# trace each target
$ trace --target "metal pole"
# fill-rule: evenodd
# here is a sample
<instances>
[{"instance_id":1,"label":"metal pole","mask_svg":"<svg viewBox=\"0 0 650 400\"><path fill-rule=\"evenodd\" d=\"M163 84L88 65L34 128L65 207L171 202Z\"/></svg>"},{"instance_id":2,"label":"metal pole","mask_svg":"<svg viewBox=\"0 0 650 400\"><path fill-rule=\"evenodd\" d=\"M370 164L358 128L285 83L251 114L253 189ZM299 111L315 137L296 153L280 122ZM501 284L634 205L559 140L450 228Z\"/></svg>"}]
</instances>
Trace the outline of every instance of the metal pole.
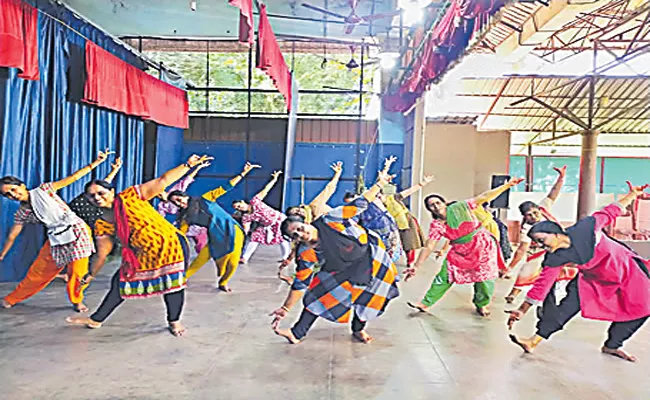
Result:
<instances>
[{"instance_id":1,"label":"metal pole","mask_svg":"<svg viewBox=\"0 0 650 400\"><path fill-rule=\"evenodd\" d=\"M252 45L249 49L248 65L247 100L247 118L245 138L245 155L246 161L250 161L250 151L249 147L251 124L251 108L252 94L251 90L252 84L253 62L253 50ZM245 181L245 196L248 197L249 180L247 178Z\"/></svg>"},{"instance_id":2,"label":"metal pole","mask_svg":"<svg viewBox=\"0 0 650 400\"><path fill-rule=\"evenodd\" d=\"M363 171L361 169L361 159L360 155L361 147L362 119L363 121L363 95L364 73L364 46L362 42L361 50L360 73L359 105L358 122L356 143L357 141L356 156L356 169L357 181L361 176Z\"/></svg>"}]
</instances>

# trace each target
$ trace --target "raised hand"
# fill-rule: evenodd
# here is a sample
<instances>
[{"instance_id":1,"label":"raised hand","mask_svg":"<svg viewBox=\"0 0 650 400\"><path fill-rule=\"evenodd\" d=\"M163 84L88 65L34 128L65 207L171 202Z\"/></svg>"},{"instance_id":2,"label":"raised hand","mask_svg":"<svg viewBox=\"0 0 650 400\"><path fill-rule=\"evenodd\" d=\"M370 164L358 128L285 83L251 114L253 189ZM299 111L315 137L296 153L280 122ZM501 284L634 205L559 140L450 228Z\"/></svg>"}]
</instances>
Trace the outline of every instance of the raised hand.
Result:
<instances>
[{"instance_id":1,"label":"raised hand","mask_svg":"<svg viewBox=\"0 0 650 400\"><path fill-rule=\"evenodd\" d=\"M377 181L379 185L383 186L391 182L391 181L394 177L394 175L390 175L387 171L383 170L378 172Z\"/></svg>"},{"instance_id":2,"label":"raised hand","mask_svg":"<svg viewBox=\"0 0 650 400\"><path fill-rule=\"evenodd\" d=\"M123 163L121 157L117 157L113 163L111 165L112 169L117 170L119 170L122 166Z\"/></svg>"},{"instance_id":3,"label":"raised hand","mask_svg":"<svg viewBox=\"0 0 650 400\"><path fill-rule=\"evenodd\" d=\"M254 169L261 168L261 165L253 164L249 163L251 162L246 162L246 163L243 169L243 173L246 174L247 174Z\"/></svg>"},{"instance_id":4,"label":"raised hand","mask_svg":"<svg viewBox=\"0 0 650 400\"><path fill-rule=\"evenodd\" d=\"M520 178L514 177L507 182L507 186L508 185L511 187L517 186L519 184L524 181L524 178Z\"/></svg>"},{"instance_id":5,"label":"raised hand","mask_svg":"<svg viewBox=\"0 0 650 400\"><path fill-rule=\"evenodd\" d=\"M434 181L435 181L435 179L434 175L427 175L425 176L424 176L420 184L421 186L425 186Z\"/></svg>"},{"instance_id":6,"label":"raised hand","mask_svg":"<svg viewBox=\"0 0 650 400\"><path fill-rule=\"evenodd\" d=\"M197 169L202 169L210 166L212 164L208 161L206 161L202 163L197 166Z\"/></svg>"},{"instance_id":7,"label":"raised hand","mask_svg":"<svg viewBox=\"0 0 650 400\"><path fill-rule=\"evenodd\" d=\"M201 156L194 154L193 155L189 157L187 161L187 165L191 168L192 168L198 165L214 159L214 158L207 155L203 155Z\"/></svg>"},{"instance_id":8,"label":"raised hand","mask_svg":"<svg viewBox=\"0 0 650 400\"><path fill-rule=\"evenodd\" d=\"M283 172L279 170L272 172L272 178L276 180L277 180L282 173Z\"/></svg>"},{"instance_id":9,"label":"raised hand","mask_svg":"<svg viewBox=\"0 0 650 400\"><path fill-rule=\"evenodd\" d=\"M642 186L633 186L633 185L630 181L626 181L627 185L628 185L629 193L638 196L643 195L646 188L650 187L650 184L646 184Z\"/></svg>"},{"instance_id":10,"label":"raised hand","mask_svg":"<svg viewBox=\"0 0 650 400\"><path fill-rule=\"evenodd\" d=\"M566 173L567 166L565 164L562 168L554 167L553 168L560 176L561 177L565 177Z\"/></svg>"},{"instance_id":11,"label":"raised hand","mask_svg":"<svg viewBox=\"0 0 650 400\"><path fill-rule=\"evenodd\" d=\"M103 162L106 161L106 160L110 154L114 154L116 152L112 151L111 151L107 148L104 152L100 151L99 152L96 161L98 164Z\"/></svg>"},{"instance_id":12,"label":"raised hand","mask_svg":"<svg viewBox=\"0 0 650 400\"><path fill-rule=\"evenodd\" d=\"M392 165L397 159L397 157L393 155L392 155L384 160L384 170L387 171L389 170Z\"/></svg>"},{"instance_id":13,"label":"raised hand","mask_svg":"<svg viewBox=\"0 0 650 400\"><path fill-rule=\"evenodd\" d=\"M337 174L341 174L343 170L343 164L340 160L329 167Z\"/></svg>"}]
</instances>

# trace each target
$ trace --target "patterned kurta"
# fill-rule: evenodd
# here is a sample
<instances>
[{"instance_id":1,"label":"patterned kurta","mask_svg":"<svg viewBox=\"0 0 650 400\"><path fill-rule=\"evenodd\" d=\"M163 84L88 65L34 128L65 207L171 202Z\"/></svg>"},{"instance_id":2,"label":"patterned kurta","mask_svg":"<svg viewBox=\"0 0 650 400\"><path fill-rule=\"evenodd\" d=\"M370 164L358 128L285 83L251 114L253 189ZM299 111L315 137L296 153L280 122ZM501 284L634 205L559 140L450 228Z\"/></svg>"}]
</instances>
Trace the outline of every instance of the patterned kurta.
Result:
<instances>
[{"instance_id":1,"label":"patterned kurta","mask_svg":"<svg viewBox=\"0 0 650 400\"><path fill-rule=\"evenodd\" d=\"M272 208L263 202L258 196L254 196L250 203L253 211L242 215L242 224L245 226L253 222L258 222L261 226L253 231L250 238L251 242L259 243L265 245L275 245L284 241L280 228L281 224L286 218L284 214Z\"/></svg>"},{"instance_id":2,"label":"patterned kurta","mask_svg":"<svg viewBox=\"0 0 650 400\"><path fill-rule=\"evenodd\" d=\"M391 259L395 262L400 258L402 249L398 226L395 220L388 211L381 208L373 202L369 204L367 210L359 215L358 220L363 227L376 233L384 243Z\"/></svg>"},{"instance_id":3,"label":"patterned kurta","mask_svg":"<svg viewBox=\"0 0 650 400\"><path fill-rule=\"evenodd\" d=\"M51 246L51 252L52 256L58 267L62 267L74 261L90 257L95 252L95 248L90 231L85 222L73 213L75 222L72 226L72 230L77 238L75 241L63 245ZM30 203L23 203L14 215L14 223L17 224L42 224L36 217ZM51 183L43 183L39 188L44 191L55 200L60 207L71 212L68 206L56 193Z\"/></svg>"},{"instance_id":4,"label":"patterned kurta","mask_svg":"<svg viewBox=\"0 0 650 400\"><path fill-rule=\"evenodd\" d=\"M350 204L339 207L322 216L321 220L338 232L357 241L361 244L369 243L372 260L371 282L367 286L353 285L347 280L340 282L335 273L323 271L313 272L316 265L323 265L327 262L317 248L312 248L304 245L300 246L297 262L296 277L291 289L305 291L303 302L306 309L316 315L334 322L344 323L350 320L353 312L364 322L378 317L383 314L390 300L400 295L397 285L399 278L397 269L391 260L383 243L373 231L367 231L352 219L367 209L369 203L362 198Z\"/></svg>"},{"instance_id":5,"label":"patterned kurta","mask_svg":"<svg viewBox=\"0 0 650 400\"><path fill-rule=\"evenodd\" d=\"M499 269L504 266L499 245L495 237L486 229L472 212L471 218L465 220L455 229L441 221L433 220L430 227L429 238L433 240L440 240L444 235L451 243L451 248L447 255L447 260L449 275L449 282L462 284L489 281L497 278ZM473 199L465 202L469 210L473 211L477 206ZM466 237L473 232L475 232L472 238L466 243L453 243L458 240ZM461 204L455 204L447 209L448 219L450 215L450 208L454 206L461 206Z\"/></svg>"},{"instance_id":6,"label":"patterned kurta","mask_svg":"<svg viewBox=\"0 0 650 400\"><path fill-rule=\"evenodd\" d=\"M184 240L183 234L168 222L151 206L149 202L141 198L138 185L127 189L118 195L122 198L130 229L130 236L129 245L133 249L140 264L132 277L126 278L122 273L120 279L120 293L123 298L145 297L178 291L186 287L185 274L185 258L180 240ZM95 236L115 235L114 225L99 219L95 228Z\"/></svg>"}]
</instances>

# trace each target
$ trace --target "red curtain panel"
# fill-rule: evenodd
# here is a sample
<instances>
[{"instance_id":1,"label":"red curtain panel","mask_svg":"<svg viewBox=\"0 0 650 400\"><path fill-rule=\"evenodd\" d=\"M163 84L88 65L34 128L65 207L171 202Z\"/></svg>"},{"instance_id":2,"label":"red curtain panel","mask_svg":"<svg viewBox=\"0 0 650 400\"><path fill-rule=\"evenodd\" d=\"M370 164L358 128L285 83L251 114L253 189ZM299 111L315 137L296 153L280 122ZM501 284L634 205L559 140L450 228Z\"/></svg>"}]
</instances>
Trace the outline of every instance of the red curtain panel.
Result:
<instances>
[{"instance_id":1,"label":"red curtain panel","mask_svg":"<svg viewBox=\"0 0 650 400\"><path fill-rule=\"evenodd\" d=\"M244 43L251 45L254 43L253 13L253 9L252 0L229 0L229 4L240 9L239 30L239 42Z\"/></svg>"},{"instance_id":2,"label":"red curtain panel","mask_svg":"<svg viewBox=\"0 0 650 400\"><path fill-rule=\"evenodd\" d=\"M19 77L30 80L39 80L38 54L38 38L37 34L38 22L38 11L33 7L19 0L0 0L0 66L7 67L16 68L20 70Z\"/></svg>"},{"instance_id":3,"label":"red curtain panel","mask_svg":"<svg viewBox=\"0 0 650 400\"><path fill-rule=\"evenodd\" d=\"M274 84L278 90L284 97L289 111L291 110L291 74L279 47L266 13L266 6L260 3L260 11L259 15L257 59L256 67L262 70L272 79Z\"/></svg>"}]
</instances>

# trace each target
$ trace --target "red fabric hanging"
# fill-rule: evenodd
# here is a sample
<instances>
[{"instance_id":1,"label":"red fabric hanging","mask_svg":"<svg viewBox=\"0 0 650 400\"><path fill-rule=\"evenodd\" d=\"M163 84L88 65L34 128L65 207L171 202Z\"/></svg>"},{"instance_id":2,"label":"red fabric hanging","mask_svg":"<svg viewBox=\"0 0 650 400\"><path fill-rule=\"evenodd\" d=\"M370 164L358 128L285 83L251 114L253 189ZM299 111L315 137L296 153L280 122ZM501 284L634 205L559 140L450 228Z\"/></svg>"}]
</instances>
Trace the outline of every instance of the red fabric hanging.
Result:
<instances>
[{"instance_id":1,"label":"red fabric hanging","mask_svg":"<svg viewBox=\"0 0 650 400\"><path fill-rule=\"evenodd\" d=\"M19 77L31 80L39 80L38 53L38 11L33 7L20 0L0 0L0 66L7 67L16 68L20 70Z\"/></svg>"},{"instance_id":2,"label":"red fabric hanging","mask_svg":"<svg viewBox=\"0 0 650 400\"><path fill-rule=\"evenodd\" d=\"M260 11L259 15L257 60L256 67L262 70L272 79L274 84L278 90L285 98L288 110L291 111L291 73L282 54L271 26L266 11L266 5L260 3Z\"/></svg>"},{"instance_id":3,"label":"red fabric hanging","mask_svg":"<svg viewBox=\"0 0 650 400\"><path fill-rule=\"evenodd\" d=\"M86 41L86 78L83 101L102 107L150 120L165 125L177 127L184 129L188 127L188 101L185 91L168 84L125 62L93 43Z\"/></svg>"},{"instance_id":4,"label":"red fabric hanging","mask_svg":"<svg viewBox=\"0 0 650 400\"><path fill-rule=\"evenodd\" d=\"M229 0L229 4L240 9L239 30L239 42L244 43L251 45L254 43L253 13L253 9L252 0Z\"/></svg>"}]
</instances>

